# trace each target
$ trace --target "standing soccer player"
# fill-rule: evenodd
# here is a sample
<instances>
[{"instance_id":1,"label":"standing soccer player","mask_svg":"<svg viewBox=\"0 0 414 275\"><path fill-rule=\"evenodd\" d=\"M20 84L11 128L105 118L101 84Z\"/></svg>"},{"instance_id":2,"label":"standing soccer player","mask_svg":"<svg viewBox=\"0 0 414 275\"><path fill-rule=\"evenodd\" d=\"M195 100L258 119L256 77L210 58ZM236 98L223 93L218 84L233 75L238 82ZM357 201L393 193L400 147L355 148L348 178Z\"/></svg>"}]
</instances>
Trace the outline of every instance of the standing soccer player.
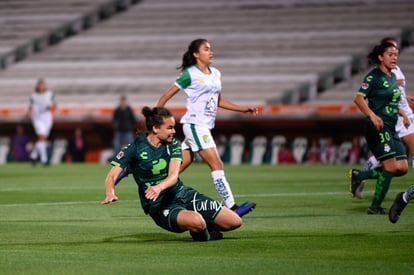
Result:
<instances>
[{"instance_id":1,"label":"standing soccer player","mask_svg":"<svg viewBox=\"0 0 414 275\"><path fill-rule=\"evenodd\" d=\"M362 84L354 99L355 104L365 116L366 131L365 135L369 148L382 165L382 170L377 170L361 171L354 169L349 170L350 182L350 191L353 196L363 180L368 179L377 179L375 194L371 206L367 209L368 214L388 214L381 205L388 191L392 177L406 175L408 168L407 158L404 144L398 136L395 129L398 119L398 115L402 116L405 127L409 126L410 122L407 116L398 106L401 94L395 76L392 71L396 66L398 54L398 49L393 43L385 42L374 47L372 51L368 56L370 62L378 65L366 75Z\"/></svg>"},{"instance_id":2,"label":"standing soccer player","mask_svg":"<svg viewBox=\"0 0 414 275\"><path fill-rule=\"evenodd\" d=\"M30 102L28 112L28 114L31 118L34 129L37 136L37 139L33 149L30 155L33 164L35 164L40 157L40 162L44 165L48 165L47 143L47 139L50 133L53 123L53 112L56 107L55 99L53 92L46 87L46 83L44 79L39 79L36 85L34 93L30 96Z\"/></svg>"},{"instance_id":3,"label":"standing soccer player","mask_svg":"<svg viewBox=\"0 0 414 275\"><path fill-rule=\"evenodd\" d=\"M227 231L235 229L242 225L242 219L235 213L217 201L197 192L195 189L185 186L178 176L182 160L182 154L180 142L173 137L175 133L175 120L171 112L167 108L158 107L151 109L145 106L141 111L145 117L145 122L148 133L139 135L133 142L122 149L113 159L111 163L113 166L107 175L105 182L106 196L101 204L107 204L119 200L115 193L115 181L123 170L129 166L138 187L138 192L144 213L149 214L156 224L166 230L177 233L189 231L194 241L204 241L221 239L223 234L219 231Z\"/></svg>"},{"instance_id":4,"label":"standing soccer player","mask_svg":"<svg viewBox=\"0 0 414 275\"><path fill-rule=\"evenodd\" d=\"M220 157L213 137L210 130L214 128L217 110L220 107L229 110L256 115L258 111L256 107L245 107L237 105L223 98L221 94L222 85L221 80L221 74L219 70L211 66L213 59L213 52L210 43L205 39L196 39L189 44L188 50L184 53L181 66L181 74L176 80L174 84L163 94L156 105L160 107L165 106L168 100L181 90L185 92L187 96L187 111L180 121L183 125L183 130L185 138L182 144L183 152L183 163L180 172L184 171L192 162L194 158L194 153L197 152L210 168L214 185L217 191L227 206L236 212L241 217L253 209L257 204L253 202L246 202L240 205L236 204L233 194L224 172L224 165Z\"/></svg>"},{"instance_id":5,"label":"standing soccer player","mask_svg":"<svg viewBox=\"0 0 414 275\"><path fill-rule=\"evenodd\" d=\"M399 105L399 108L402 109L409 119L410 121L410 126L406 128L404 124L403 117L399 116L398 121L396 127L396 131L398 135L406 145L408 150L408 155L411 164L414 169L414 113L410 105L409 101L413 103L413 97L407 95L405 89L406 82L405 77L402 71L399 66L395 66L391 73L395 74L397 81L401 94ZM376 156L371 156L368 160L364 167L364 170L369 170L376 169L380 165L379 161L374 157ZM388 37L381 39L381 43L389 42L395 45L395 47L398 47L397 41L394 38ZM363 194L362 193L364 187L364 183L363 181L356 191L355 197L362 198Z\"/></svg>"}]
</instances>

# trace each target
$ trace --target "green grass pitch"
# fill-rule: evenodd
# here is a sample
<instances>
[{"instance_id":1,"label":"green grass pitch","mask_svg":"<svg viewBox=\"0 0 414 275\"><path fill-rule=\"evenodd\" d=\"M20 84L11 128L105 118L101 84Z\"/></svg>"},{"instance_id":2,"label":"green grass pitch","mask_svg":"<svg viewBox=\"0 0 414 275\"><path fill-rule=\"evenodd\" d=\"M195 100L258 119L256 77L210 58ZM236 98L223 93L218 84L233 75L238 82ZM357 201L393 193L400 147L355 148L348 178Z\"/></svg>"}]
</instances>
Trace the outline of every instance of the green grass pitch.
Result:
<instances>
[{"instance_id":1,"label":"green grass pitch","mask_svg":"<svg viewBox=\"0 0 414 275\"><path fill-rule=\"evenodd\" d=\"M398 223L390 224L387 216L367 215L366 210L372 199L375 181L367 181L364 200L351 198L348 192L348 166L298 165L226 166L226 173L238 203L248 200L257 202L257 209L245 216L243 227L231 232L224 232L224 240L199 243L193 242L188 233L176 234L165 231L155 225L150 218L144 215L138 201L136 187L131 176L125 179L117 187L118 202L104 206L99 203L104 197L104 178L111 165L87 164L67 164L33 168L28 164L9 164L0 166L0 274L410 274L414 268L412 246L414 239L414 206L408 205ZM219 199L212 183L207 165L194 163L181 177L185 183L214 198ZM410 170L407 176L394 179L383 206L389 208L396 194L414 183L414 171Z\"/></svg>"}]
</instances>

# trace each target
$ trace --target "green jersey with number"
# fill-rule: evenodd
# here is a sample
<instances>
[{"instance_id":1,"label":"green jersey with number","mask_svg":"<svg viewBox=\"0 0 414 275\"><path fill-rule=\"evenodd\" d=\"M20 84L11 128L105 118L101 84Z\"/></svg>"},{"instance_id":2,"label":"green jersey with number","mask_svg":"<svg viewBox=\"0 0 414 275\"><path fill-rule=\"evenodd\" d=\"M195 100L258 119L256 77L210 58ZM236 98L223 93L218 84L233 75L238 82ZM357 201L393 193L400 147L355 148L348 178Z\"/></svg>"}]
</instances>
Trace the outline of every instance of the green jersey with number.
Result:
<instances>
[{"instance_id":1,"label":"green jersey with number","mask_svg":"<svg viewBox=\"0 0 414 275\"><path fill-rule=\"evenodd\" d=\"M156 185L168 176L169 164L171 160L182 160L181 143L175 138L169 143L163 143L160 147L156 148L149 143L145 134L139 136L130 144L123 149L112 159L111 164L117 166L124 168L129 166L135 180L138 186L138 190L142 206L146 214L152 211L156 211L160 206L160 202L167 196L174 197L176 193L183 189L183 184L179 178L177 183L172 187L162 191L155 202L145 198L145 190L150 186Z\"/></svg>"},{"instance_id":2,"label":"green jersey with number","mask_svg":"<svg viewBox=\"0 0 414 275\"><path fill-rule=\"evenodd\" d=\"M361 95L368 100L368 106L375 114L381 118L386 125L392 128L396 125L398 117L398 105L401 94L394 73L389 76L376 67L371 72L366 75L362 84L357 94Z\"/></svg>"}]
</instances>

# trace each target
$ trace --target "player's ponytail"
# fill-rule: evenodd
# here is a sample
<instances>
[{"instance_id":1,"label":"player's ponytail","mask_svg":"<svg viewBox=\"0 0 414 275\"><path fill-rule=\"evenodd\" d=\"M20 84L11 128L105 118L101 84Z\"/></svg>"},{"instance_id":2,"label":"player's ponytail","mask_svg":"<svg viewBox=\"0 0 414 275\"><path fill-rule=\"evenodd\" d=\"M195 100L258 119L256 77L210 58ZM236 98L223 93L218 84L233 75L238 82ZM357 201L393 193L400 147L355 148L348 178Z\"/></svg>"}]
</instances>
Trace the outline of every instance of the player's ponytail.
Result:
<instances>
[{"instance_id":1,"label":"player's ponytail","mask_svg":"<svg viewBox=\"0 0 414 275\"><path fill-rule=\"evenodd\" d=\"M180 69L181 71L188 67L193 65L196 64L196 58L194 57L194 53L196 53L199 51L200 47L203 43L207 42L209 42L205 39L200 38L200 39L193 40L189 45L187 50L184 54L182 58L182 62L181 66L176 69Z\"/></svg>"}]
</instances>

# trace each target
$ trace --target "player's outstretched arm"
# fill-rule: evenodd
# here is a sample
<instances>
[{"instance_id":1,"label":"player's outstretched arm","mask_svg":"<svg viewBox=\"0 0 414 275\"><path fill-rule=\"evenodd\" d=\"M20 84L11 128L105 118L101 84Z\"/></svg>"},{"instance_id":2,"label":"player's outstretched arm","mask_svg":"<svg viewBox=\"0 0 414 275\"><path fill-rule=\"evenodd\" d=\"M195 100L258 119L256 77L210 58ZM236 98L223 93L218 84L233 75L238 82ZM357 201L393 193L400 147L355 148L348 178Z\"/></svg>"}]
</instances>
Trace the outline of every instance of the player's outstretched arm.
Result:
<instances>
[{"instance_id":1,"label":"player's outstretched arm","mask_svg":"<svg viewBox=\"0 0 414 275\"><path fill-rule=\"evenodd\" d=\"M230 110L232 111L236 111L244 113L249 113L253 115L257 115L258 113L258 108L256 107L251 107L241 106L233 103L225 99L220 95L219 94L218 106L224 109Z\"/></svg>"},{"instance_id":2,"label":"player's outstretched arm","mask_svg":"<svg viewBox=\"0 0 414 275\"><path fill-rule=\"evenodd\" d=\"M113 166L106 176L105 185L106 195L105 199L100 203L103 204L108 204L112 202L114 202L118 200L118 198L115 194L115 181L117 177L118 177L122 170L122 168L117 166Z\"/></svg>"},{"instance_id":3,"label":"player's outstretched arm","mask_svg":"<svg viewBox=\"0 0 414 275\"><path fill-rule=\"evenodd\" d=\"M180 90L177 86L173 85L160 97L160 98L157 103L157 107L164 107L169 99L170 99Z\"/></svg>"}]
</instances>

